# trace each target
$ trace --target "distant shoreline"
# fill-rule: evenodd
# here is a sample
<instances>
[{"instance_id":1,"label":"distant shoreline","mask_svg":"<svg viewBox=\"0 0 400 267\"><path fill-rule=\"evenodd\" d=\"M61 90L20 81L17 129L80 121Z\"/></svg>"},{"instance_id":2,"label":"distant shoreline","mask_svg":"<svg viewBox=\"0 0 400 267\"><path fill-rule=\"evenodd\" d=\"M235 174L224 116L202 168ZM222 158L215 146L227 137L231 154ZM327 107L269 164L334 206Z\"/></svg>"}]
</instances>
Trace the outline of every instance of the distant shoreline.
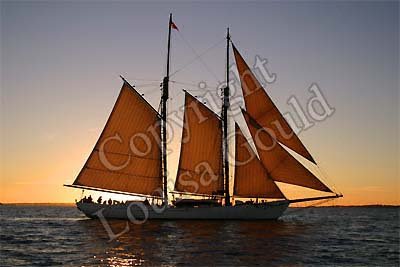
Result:
<instances>
[{"instance_id":1,"label":"distant shoreline","mask_svg":"<svg viewBox=\"0 0 400 267\"><path fill-rule=\"evenodd\" d=\"M346 208L357 207L380 207L384 208L395 207L400 207L400 205L392 205L376 204L373 204L369 205L339 205L321 206L313 206L311 207L317 208L334 207ZM303 207L289 207L292 208L305 208Z\"/></svg>"},{"instance_id":2,"label":"distant shoreline","mask_svg":"<svg viewBox=\"0 0 400 267\"><path fill-rule=\"evenodd\" d=\"M73 206L76 204L74 203L0 203L0 205L7 206Z\"/></svg>"},{"instance_id":3,"label":"distant shoreline","mask_svg":"<svg viewBox=\"0 0 400 267\"><path fill-rule=\"evenodd\" d=\"M0 205L7 206L75 206L75 203L0 203ZM319 208L338 207L348 208L355 207L374 207L378 208L379 207L383 208L396 207L400 207L400 205L395 205L375 204L372 204L368 205L340 205L320 206L311 206L314 208ZM292 208L306 208L304 207L289 207Z\"/></svg>"}]
</instances>

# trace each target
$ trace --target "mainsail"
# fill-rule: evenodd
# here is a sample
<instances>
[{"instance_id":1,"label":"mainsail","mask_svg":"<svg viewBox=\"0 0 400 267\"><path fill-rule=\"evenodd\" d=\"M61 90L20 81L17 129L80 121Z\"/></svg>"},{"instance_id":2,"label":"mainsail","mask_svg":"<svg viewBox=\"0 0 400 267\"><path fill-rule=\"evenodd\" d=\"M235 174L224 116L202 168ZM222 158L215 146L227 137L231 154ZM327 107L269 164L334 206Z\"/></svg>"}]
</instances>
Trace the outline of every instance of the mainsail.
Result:
<instances>
[{"instance_id":1,"label":"mainsail","mask_svg":"<svg viewBox=\"0 0 400 267\"><path fill-rule=\"evenodd\" d=\"M222 124L220 118L208 108L187 92L185 94L185 105L181 147L180 157L175 188L176 191L198 194L205 194L209 195L216 194L220 194L223 190L222 155Z\"/></svg>"},{"instance_id":2,"label":"mainsail","mask_svg":"<svg viewBox=\"0 0 400 267\"><path fill-rule=\"evenodd\" d=\"M246 107L246 111L263 127L272 130L275 138L280 142L312 162L316 163L311 155L279 111L271 99L267 94L250 69L247 64L234 45L233 44L233 49L237 67L241 81L242 89Z\"/></svg>"},{"instance_id":3,"label":"mainsail","mask_svg":"<svg viewBox=\"0 0 400 267\"><path fill-rule=\"evenodd\" d=\"M275 181L301 186L317 190L328 192L333 192L325 185L313 174L299 162L274 139L269 132L270 130L264 128L253 118L245 111L243 109L242 111L260 157L261 161L268 172L269 176Z\"/></svg>"},{"instance_id":4,"label":"mainsail","mask_svg":"<svg viewBox=\"0 0 400 267\"><path fill-rule=\"evenodd\" d=\"M234 196L249 198L285 198L285 197L279 188L269 176L266 170L256 155L237 124L235 124L235 168L234 191Z\"/></svg>"},{"instance_id":5,"label":"mainsail","mask_svg":"<svg viewBox=\"0 0 400 267\"><path fill-rule=\"evenodd\" d=\"M72 185L77 186L88 187L90 188L157 196L162 196L161 156L160 141L161 136L159 115L133 87L125 81L109 118L93 150L80 173Z\"/></svg>"}]
</instances>

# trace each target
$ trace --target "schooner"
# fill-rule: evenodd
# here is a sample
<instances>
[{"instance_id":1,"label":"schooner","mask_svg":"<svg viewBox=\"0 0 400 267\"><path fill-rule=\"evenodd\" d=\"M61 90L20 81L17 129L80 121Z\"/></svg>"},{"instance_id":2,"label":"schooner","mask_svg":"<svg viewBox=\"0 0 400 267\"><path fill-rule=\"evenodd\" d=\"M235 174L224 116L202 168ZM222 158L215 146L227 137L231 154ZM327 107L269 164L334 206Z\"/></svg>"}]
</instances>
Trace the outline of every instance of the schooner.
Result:
<instances>
[{"instance_id":1,"label":"schooner","mask_svg":"<svg viewBox=\"0 0 400 267\"><path fill-rule=\"evenodd\" d=\"M99 217L99 213L106 218L128 219L130 215L137 219L275 219L282 215L290 203L343 197L329 188L283 147L287 147L313 164L317 163L292 129L259 82L231 40L228 28L226 39L226 84L223 89L222 112L218 115L186 90L180 155L174 191L169 193L186 196L169 201L167 159L167 105L169 94L171 29L177 29L170 14L168 30L168 46L166 75L162 80L161 109L158 113L131 84L122 77L123 84L115 104L103 130L89 157L72 185L65 185L71 187L144 197L146 201L133 201L112 205L81 201L77 202L78 209L91 218ZM228 131L229 133L228 114L230 103L229 72L229 56L231 45L240 79L245 105L242 113L257 151L254 151L237 123L234 130L235 152L233 165L229 160ZM329 193L331 195L298 199L288 199L275 182L286 183ZM234 166L233 190L230 194L230 166ZM233 199L263 199L261 203L250 201L233 201ZM163 205L151 204L148 200L162 200Z\"/></svg>"}]
</instances>

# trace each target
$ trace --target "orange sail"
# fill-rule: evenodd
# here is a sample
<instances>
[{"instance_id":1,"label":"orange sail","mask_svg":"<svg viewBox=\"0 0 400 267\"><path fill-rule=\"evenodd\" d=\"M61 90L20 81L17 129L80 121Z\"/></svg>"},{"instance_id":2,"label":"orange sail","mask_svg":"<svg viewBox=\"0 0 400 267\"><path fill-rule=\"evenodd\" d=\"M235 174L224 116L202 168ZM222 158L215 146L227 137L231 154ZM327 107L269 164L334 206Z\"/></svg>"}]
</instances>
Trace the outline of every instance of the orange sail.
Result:
<instances>
[{"instance_id":1,"label":"orange sail","mask_svg":"<svg viewBox=\"0 0 400 267\"><path fill-rule=\"evenodd\" d=\"M72 185L101 189L149 195L161 196L162 182L161 170L160 127L160 118L158 113L138 93L135 89L126 82L124 82L120 93L104 129L93 150L83 168Z\"/></svg>"},{"instance_id":2,"label":"orange sail","mask_svg":"<svg viewBox=\"0 0 400 267\"><path fill-rule=\"evenodd\" d=\"M274 139L269 132L269 129L265 129L253 118L245 111L243 109L242 111L260 157L261 161L268 172L269 176L275 181L301 186L321 191L333 192L325 185L313 174L299 162Z\"/></svg>"},{"instance_id":3,"label":"orange sail","mask_svg":"<svg viewBox=\"0 0 400 267\"><path fill-rule=\"evenodd\" d=\"M205 194L209 195L222 193L223 187L222 160L222 124L220 119L217 115L191 95L186 92L185 97L184 123L183 127L181 149L175 189L177 191L199 194Z\"/></svg>"},{"instance_id":4,"label":"orange sail","mask_svg":"<svg viewBox=\"0 0 400 267\"><path fill-rule=\"evenodd\" d=\"M234 55L241 82L244 99L245 100L246 110L262 127L272 130L274 136L277 140L296 152L312 162L316 163L311 155L279 111L271 99L267 94L252 72L243 58L235 47L233 46Z\"/></svg>"},{"instance_id":5,"label":"orange sail","mask_svg":"<svg viewBox=\"0 0 400 267\"><path fill-rule=\"evenodd\" d=\"M254 198L285 198L285 197L277 185L269 176L266 170L256 155L237 124L235 124L235 168L234 191L234 195L239 197Z\"/></svg>"}]
</instances>

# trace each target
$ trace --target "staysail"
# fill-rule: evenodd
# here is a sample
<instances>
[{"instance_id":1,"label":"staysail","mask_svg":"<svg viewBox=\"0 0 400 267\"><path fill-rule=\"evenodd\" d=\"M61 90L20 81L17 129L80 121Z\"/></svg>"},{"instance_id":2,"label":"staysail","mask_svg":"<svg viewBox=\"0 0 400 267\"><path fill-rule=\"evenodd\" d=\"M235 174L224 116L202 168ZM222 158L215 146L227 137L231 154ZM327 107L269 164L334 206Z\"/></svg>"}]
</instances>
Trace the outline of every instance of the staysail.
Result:
<instances>
[{"instance_id":1,"label":"staysail","mask_svg":"<svg viewBox=\"0 0 400 267\"><path fill-rule=\"evenodd\" d=\"M252 118L246 111L242 110L245 119L253 139L262 163L268 172L269 176L275 181L301 186L321 191L333 192L325 185L313 174L299 162L274 139L269 132L271 130L263 128L254 118Z\"/></svg>"},{"instance_id":2,"label":"staysail","mask_svg":"<svg viewBox=\"0 0 400 267\"><path fill-rule=\"evenodd\" d=\"M246 110L262 127L272 130L277 140L304 157L314 163L316 163L311 155L295 133L285 119L254 75L243 58L234 45L233 44L233 49L237 67L241 82L243 94L245 102Z\"/></svg>"},{"instance_id":3,"label":"staysail","mask_svg":"<svg viewBox=\"0 0 400 267\"><path fill-rule=\"evenodd\" d=\"M158 196L162 196L161 155L160 142L161 138L160 123L160 119L159 115L145 99L130 85L125 80L122 88L108 120L93 150L80 173L72 185L77 186L140 194Z\"/></svg>"},{"instance_id":4,"label":"staysail","mask_svg":"<svg viewBox=\"0 0 400 267\"><path fill-rule=\"evenodd\" d=\"M175 188L176 191L198 194L205 194L209 195L216 194L221 194L223 190L222 155L222 124L220 119L217 115L187 92L185 94L185 105L180 156Z\"/></svg>"},{"instance_id":5,"label":"staysail","mask_svg":"<svg viewBox=\"0 0 400 267\"><path fill-rule=\"evenodd\" d=\"M266 170L251 147L237 124L235 124L235 168L234 191L234 196L249 198L285 198L285 197L279 188L269 176Z\"/></svg>"}]
</instances>

